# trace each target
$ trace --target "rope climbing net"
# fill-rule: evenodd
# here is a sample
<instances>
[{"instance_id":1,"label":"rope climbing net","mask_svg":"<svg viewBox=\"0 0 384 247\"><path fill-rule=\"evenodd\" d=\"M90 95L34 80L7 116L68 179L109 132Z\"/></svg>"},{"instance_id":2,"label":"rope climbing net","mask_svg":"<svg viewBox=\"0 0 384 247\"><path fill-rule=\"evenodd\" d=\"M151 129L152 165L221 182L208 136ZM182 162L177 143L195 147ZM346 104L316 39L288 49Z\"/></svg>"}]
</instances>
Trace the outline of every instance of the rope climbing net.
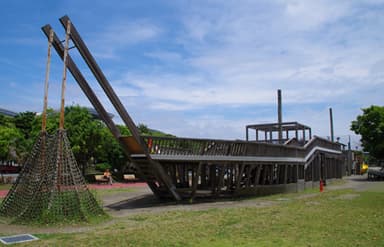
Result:
<instances>
[{"instance_id":1,"label":"rope climbing net","mask_svg":"<svg viewBox=\"0 0 384 247\"><path fill-rule=\"evenodd\" d=\"M13 222L18 223L38 222L43 223L68 222L79 221L88 221L92 217L105 215L104 211L88 188L75 159L70 146L65 130L59 130L53 135L49 135L45 132L41 132L28 159L15 183L10 190L0 207L0 216L11 218Z\"/></svg>"},{"instance_id":2,"label":"rope climbing net","mask_svg":"<svg viewBox=\"0 0 384 247\"><path fill-rule=\"evenodd\" d=\"M93 217L105 215L104 211L88 188L78 166L71 148L64 126L64 97L65 93L68 47L70 31L70 24L69 20L67 24L68 28L66 34L62 87L60 121L59 128L54 135L49 135L46 131L46 114L48 90L48 84L53 31L51 31L48 43L48 55L46 71L44 103L42 122L42 129L20 174L0 206L0 217L10 218L13 223L23 223L36 222L45 223L81 222L88 221Z\"/></svg>"}]
</instances>

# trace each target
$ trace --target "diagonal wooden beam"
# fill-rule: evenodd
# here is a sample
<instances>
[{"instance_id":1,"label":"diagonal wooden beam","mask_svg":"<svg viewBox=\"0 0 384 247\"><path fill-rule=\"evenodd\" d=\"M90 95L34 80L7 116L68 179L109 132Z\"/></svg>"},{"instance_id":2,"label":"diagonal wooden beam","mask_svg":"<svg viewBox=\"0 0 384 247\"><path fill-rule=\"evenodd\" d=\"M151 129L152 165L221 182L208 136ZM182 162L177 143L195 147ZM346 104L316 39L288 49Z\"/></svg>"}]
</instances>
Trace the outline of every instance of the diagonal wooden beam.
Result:
<instances>
[{"instance_id":1,"label":"diagonal wooden beam","mask_svg":"<svg viewBox=\"0 0 384 247\"><path fill-rule=\"evenodd\" d=\"M143 150L148 157L149 155L148 147L140 136L139 130L126 110L118 97L104 74L89 50L82 39L72 22L70 28L72 33L70 34L72 41L95 77L98 82L104 91L126 125L137 142L137 143L141 145ZM66 24L71 21L68 16L64 16L59 19L66 30L67 28Z\"/></svg>"},{"instance_id":2,"label":"diagonal wooden beam","mask_svg":"<svg viewBox=\"0 0 384 247\"><path fill-rule=\"evenodd\" d=\"M80 71L77 66L72 59L69 54L67 57L67 68L78 83L80 87L87 97L88 99L99 114L100 117L110 130L111 132L118 141L121 135L119 130L112 120L107 112L89 85L85 78ZM53 30L50 25L45 25L42 30L48 39L52 30L53 35L52 44L60 58L63 59L64 55L64 48L60 40L56 34Z\"/></svg>"}]
</instances>

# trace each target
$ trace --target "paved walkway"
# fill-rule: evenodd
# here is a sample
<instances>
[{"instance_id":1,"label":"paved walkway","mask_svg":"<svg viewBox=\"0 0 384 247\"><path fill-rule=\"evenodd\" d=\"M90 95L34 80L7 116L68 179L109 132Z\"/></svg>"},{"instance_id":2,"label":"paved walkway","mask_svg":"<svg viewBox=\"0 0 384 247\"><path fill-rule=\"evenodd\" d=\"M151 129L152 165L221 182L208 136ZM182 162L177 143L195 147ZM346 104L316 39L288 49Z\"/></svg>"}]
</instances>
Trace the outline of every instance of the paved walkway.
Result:
<instances>
[{"instance_id":1,"label":"paved walkway","mask_svg":"<svg viewBox=\"0 0 384 247\"><path fill-rule=\"evenodd\" d=\"M124 188L141 187L145 187L148 185L145 183L140 182L136 183L113 183L112 185L106 184L88 184L88 188L93 189L103 189L120 188ZM8 191L9 190L0 190L0 198L4 198L7 195Z\"/></svg>"}]
</instances>

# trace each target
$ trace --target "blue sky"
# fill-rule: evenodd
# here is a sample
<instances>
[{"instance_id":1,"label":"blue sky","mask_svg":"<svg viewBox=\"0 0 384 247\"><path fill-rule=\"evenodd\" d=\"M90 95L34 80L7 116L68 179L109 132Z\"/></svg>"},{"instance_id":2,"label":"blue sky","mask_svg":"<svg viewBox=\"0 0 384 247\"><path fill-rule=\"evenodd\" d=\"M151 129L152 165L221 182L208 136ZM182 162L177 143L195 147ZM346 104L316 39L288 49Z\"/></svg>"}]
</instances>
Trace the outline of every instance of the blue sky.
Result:
<instances>
[{"instance_id":1,"label":"blue sky","mask_svg":"<svg viewBox=\"0 0 384 247\"><path fill-rule=\"evenodd\" d=\"M283 89L283 121L297 121L312 127L312 133L321 136L329 136L329 108L333 107L335 135L344 138L353 133L349 130L350 122L361 113L360 109L374 104L383 106L384 78L384 0L323 0L315 1L299 0L175 1L171 0L155 1L79 1L75 0L57 1L14 1L0 1L0 107L15 111L41 111L45 71L47 41L40 28L48 22L62 38L63 29L57 19L66 14L70 17L136 123L145 123L152 128L159 129L179 136L241 139L245 137L245 124L277 122L277 89ZM62 69L62 64L54 51L51 66L49 106L58 109ZM65 103L91 106L74 80L69 75ZM70 52L91 84L98 86L74 49ZM115 112L98 87L96 91L110 112Z\"/></svg>"}]
</instances>

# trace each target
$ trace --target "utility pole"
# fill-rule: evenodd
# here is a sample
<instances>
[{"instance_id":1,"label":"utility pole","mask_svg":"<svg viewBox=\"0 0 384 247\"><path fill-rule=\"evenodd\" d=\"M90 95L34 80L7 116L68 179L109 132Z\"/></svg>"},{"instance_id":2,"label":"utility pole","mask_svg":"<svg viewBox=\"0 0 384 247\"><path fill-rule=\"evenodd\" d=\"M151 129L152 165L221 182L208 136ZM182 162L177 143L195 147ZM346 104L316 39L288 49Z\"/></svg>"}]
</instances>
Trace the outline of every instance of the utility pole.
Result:
<instances>
[{"instance_id":1,"label":"utility pole","mask_svg":"<svg viewBox=\"0 0 384 247\"><path fill-rule=\"evenodd\" d=\"M283 140L282 134L283 130L282 132L282 102L281 89L278 89L278 120L278 135L279 143L282 143L282 138Z\"/></svg>"},{"instance_id":2,"label":"utility pole","mask_svg":"<svg viewBox=\"0 0 384 247\"><path fill-rule=\"evenodd\" d=\"M329 108L330 120L330 127L331 137L331 141L334 142L334 134L333 121L333 117L332 108Z\"/></svg>"},{"instance_id":3,"label":"utility pole","mask_svg":"<svg viewBox=\"0 0 384 247\"><path fill-rule=\"evenodd\" d=\"M352 168L352 155L351 144L351 140L350 136L348 136L349 140L348 141L348 154L347 161L348 159L347 163L348 161L347 166L347 172L348 174L346 175L353 175L351 174Z\"/></svg>"}]
</instances>

